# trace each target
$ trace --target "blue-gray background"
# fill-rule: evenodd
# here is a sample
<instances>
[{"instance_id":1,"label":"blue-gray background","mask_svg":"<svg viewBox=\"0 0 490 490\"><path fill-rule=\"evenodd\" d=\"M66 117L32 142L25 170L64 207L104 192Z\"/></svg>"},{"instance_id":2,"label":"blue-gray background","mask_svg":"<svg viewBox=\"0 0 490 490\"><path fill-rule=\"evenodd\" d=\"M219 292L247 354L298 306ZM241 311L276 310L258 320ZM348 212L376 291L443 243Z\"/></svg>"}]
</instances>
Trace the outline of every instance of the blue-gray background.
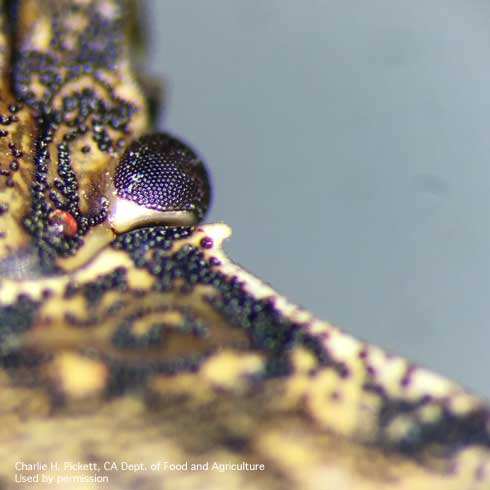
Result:
<instances>
[{"instance_id":1,"label":"blue-gray background","mask_svg":"<svg viewBox=\"0 0 490 490\"><path fill-rule=\"evenodd\" d=\"M150 49L147 61L152 74L166 79L168 104L161 126L181 135L194 145L207 160L214 180L214 201L209 221L224 221L233 227L233 236L225 247L232 257L298 303L357 336L401 354L445 374L488 396L490 289L490 3L485 0L427 0L423 2L383 0L215 0L206 2L177 0L147 1Z\"/></svg>"}]
</instances>

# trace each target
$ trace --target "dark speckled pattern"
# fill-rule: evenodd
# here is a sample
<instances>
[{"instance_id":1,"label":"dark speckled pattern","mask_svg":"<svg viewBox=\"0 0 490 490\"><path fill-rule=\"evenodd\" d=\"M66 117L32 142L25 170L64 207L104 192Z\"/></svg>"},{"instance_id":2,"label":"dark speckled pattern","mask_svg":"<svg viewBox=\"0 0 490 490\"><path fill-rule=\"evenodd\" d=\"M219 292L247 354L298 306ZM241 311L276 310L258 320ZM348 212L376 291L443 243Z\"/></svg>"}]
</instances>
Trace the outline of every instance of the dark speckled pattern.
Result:
<instances>
[{"instance_id":1,"label":"dark speckled pattern","mask_svg":"<svg viewBox=\"0 0 490 490\"><path fill-rule=\"evenodd\" d=\"M149 206L186 206L198 202L197 213L203 214L209 198L205 185L195 188L176 177L175 169L155 175L155 167L172 161L187 162L195 156L167 136L140 136L150 130L144 98L128 62L125 1L103 0L96 2L25 1L20 5L12 75L15 94L0 100L0 111L9 133L0 137L0 151L5 150L13 182L0 178L1 230L0 281L0 487L13 490L12 467L19 458L34 462L42 456L50 461L139 461L149 466L155 460L265 463L266 472L208 472L170 473L112 474L108 488L185 489L242 488L368 490L482 490L490 488L490 412L487 405L452 382L354 338L296 306L227 258L221 244L231 233L225 224L178 227L152 226L115 236L106 221L106 207L113 184L120 194ZM137 174L155 181L156 197L148 187L130 194L126 177ZM178 187L164 199L159 191L173 183ZM299 253L308 253L307 239L299 247ZM4 88L9 86L9 70L3 73ZM71 234L70 216L77 224Z\"/></svg>"},{"instance_id":2,"label":"dark speckled pattern","mask_svg":"<svg viewBox=\"0 0 490 490\"><path fill-rule=\"evenodd\" d=\"M104 174L110 161L120 156L135 127L134 116L142 118L145 109L141 100L130 100L119 92L123 79L111 80L112 75L119 67L126 48L121 5L105 8L103 1L97 8L80 1L77 7L69 2L56 2L26 2L16 10L16 15L27 18L31 15L36 16L45 8L51 12L50 21L51 34L48 51L44 49L35 30L29 32L15 48L14 58L13 88L17 104L9 106L9 114L2 115L6 124L16 119L20 107L28 108L35 121L37 135L32 142L34 169L30 185L32 199L30 209L23 219L23 225L31 237L31 243L37 250L43 270L49 271L57 257L73 255L83 244L83 236L107 219L107 179ZM58 227L51 225L48 218L56 210L62 210L71 214L77 225L77 232L71 236L59 232ZM73 161L90 152L96 167L83 174L85 165L73 165ZM20 151L12 143L12 157L21 156ZM87 19L82 28L77 23L78 17Z\"/></svg>"}]
</instances>

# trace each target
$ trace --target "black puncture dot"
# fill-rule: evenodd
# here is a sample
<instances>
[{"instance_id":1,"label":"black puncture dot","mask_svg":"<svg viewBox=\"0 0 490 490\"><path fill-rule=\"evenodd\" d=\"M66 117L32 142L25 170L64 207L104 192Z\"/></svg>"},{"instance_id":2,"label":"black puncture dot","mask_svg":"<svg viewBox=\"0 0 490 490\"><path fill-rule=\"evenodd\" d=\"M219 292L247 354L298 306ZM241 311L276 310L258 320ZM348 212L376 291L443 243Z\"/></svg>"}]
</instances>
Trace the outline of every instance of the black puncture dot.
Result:
<instances>
[{"instance_id":1,"label":"black puncture dot","mask_svg":"<svg viewBox=\"0 0 490 490\"><path fill-rule=\"evenodd\" d=\"M212 238L206 236L202 238L200 242L201 247L205 249L211 249L213 246L214 245L213 240Z\"/></svg>"}]
</instances>

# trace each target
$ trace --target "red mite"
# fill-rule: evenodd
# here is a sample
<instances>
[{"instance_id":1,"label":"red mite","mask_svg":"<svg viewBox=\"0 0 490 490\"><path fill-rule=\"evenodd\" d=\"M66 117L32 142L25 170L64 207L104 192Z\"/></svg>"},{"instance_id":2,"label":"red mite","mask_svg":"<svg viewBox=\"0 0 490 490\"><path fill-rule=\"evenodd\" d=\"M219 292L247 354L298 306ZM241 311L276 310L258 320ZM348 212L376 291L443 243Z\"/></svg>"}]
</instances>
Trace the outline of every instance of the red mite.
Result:
<instances>
[{"instance_id":1,"label":"red mite","mask_svg":"<svg viewBox=\"0 0 490 490\"><path fill-rule=\"evenodd\" d=\"M51 223L60 227L62 232L66 236L71 237L75 235L78 229L78 225L75 219L72 214L67 211L56 209L50 213L49 219Z\"/></svg>"}]
</instances>

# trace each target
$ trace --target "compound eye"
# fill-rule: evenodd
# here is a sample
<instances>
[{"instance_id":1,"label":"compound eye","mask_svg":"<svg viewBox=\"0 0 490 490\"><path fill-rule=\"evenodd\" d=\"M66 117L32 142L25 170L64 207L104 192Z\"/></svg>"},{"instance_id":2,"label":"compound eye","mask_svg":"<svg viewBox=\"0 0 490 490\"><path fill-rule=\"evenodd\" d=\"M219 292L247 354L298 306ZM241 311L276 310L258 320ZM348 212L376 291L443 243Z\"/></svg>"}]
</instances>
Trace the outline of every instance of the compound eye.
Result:
<instances>
[{"instance_id":1,"label":"compound eye","mask_svg":"<svg viewBox=\"0 0 490 490\"><path fill-rule=\"evenodd\" d=\"M108 219L111 226L117 234L136 228L150 225L189 226L198 223L206 213L210 200L210 187L207 173L203 163L191 148L165 132L142 136L128 147L116 168L113 181L114 188L110 206Z\"/></svg>"}]
</instances>

